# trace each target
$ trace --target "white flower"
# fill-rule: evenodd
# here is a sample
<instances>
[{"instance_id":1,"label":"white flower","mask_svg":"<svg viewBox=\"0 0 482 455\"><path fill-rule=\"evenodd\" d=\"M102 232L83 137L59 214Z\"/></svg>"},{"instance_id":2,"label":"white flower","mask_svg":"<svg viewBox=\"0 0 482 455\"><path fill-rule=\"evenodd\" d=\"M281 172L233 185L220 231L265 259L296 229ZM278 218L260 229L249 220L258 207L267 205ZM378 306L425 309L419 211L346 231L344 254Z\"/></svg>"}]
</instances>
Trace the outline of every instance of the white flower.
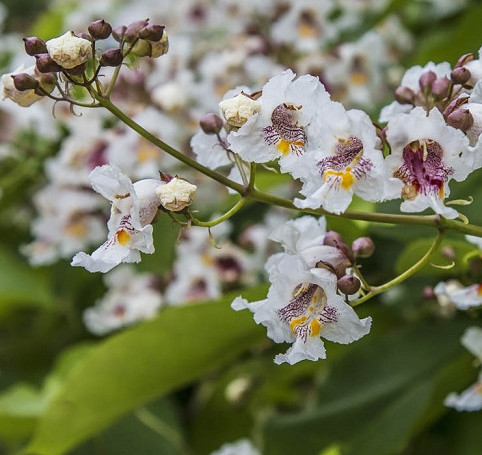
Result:
<instances>
[{"instance_id":1,"label":"white flower","mask_svg":"<svg viewBox=\"0 0 482 455\"><path fill-rule=\"evenodd\" d=\"M157 187L155 191L160 200L162 206L167 210L177 212L182 210L191 204L195 195L197 188L197 186L190 183L183 179L182 179L176 177L164 185Z\"/></svg>"},{"instance_id":2,"label":"white flower","mask_svg":"<svg viewBox=\"0 0 482 455\"><path fill-rule=\"evenodd\" d=\"M390 197L402 197L406 200L401 205L401 210L407 212L418 212L430 207L437 213L447 218L455 218L459 215L457 211L444 205L443 201L449 194L448 181L453 178L457 181L463 181L471 171L473 160L469 154L467 137L460 131L447 125L441 113L435 108L428 113L421 107L417 107L408 114L402 114L388 123L387 139L391 146L392 154L386 158L387 177Z\"/></svg>"},{"instance_id":3,"label":"white flower","mask_svg":"<svg viewBox=\"0 0 482 455\"><path fill-rule=\"evenodd\" d=\"M480 237L475 236L471 235L466 235L466 240L473 244L477 246L477 248L482 250L482 238Z\"/></svg>"},{"instance_id":4,"label":"white flower","mask_svg":"<svg viewBox=\"0 0 482 455\"><path fill-rule=\"evenodd\" d=\"M374 127L370 119L364 112L357 110L346 111L341 104L332 102L321 108L313 123L313 141L316 145L297 162L293 170L293 175L300 178L303 183L300 193L307 197L303 199L295 199L294 204L301 208L317 208L321 206L327 211L338 214L344 212L351 202L354 194L366 200L373 201L382 201L385 197L385 170L382 152L377 147L379 141Z\"/></svg>"},{"instance_id":5,"label":"white flower","mask_svg":"<svg viewBox=\"0 0 482 455\"><path fill-rule=\"evenodd\" d=\"M123 327L129 326L141 321L153 318L162 304L162 298L160 292L154 288L155 278L153 274L136 274L127 265L112 272L105 276L105 281L110 290L94 306L86 309L83 315L84 323L90 332L97 335L103 335Z\"/></svg>"},{"instance_id":6,"label":"white flower","mask_svg":"<svg viewBox=\"0 0 482 455\"><path fill-rule=\"evenodd\" d=\"M287 70L281 74L270 79L263 88L261 97L257 100L261 102L261 109L259 114L251 116L247 122L237 131L229 133L228 140L232 151L239 154L245 161L264 163L279 158L282 172L290 172L292 163L304 153L308 138L308 128L317 110L330 99L319 79L309 75L302 76L294 81L295 75L291 70Z\"/></svg>"},{"instance_id":7,"label":"white flower","mask_svg":"<svg viewBox=\"0 0 482 455\"><path fill-rule=\"evenodd\" d=\"M71 265L84 267L91 272L106 272L122 262L140 262L140 252L152 254L154 250L151 223L158 210L159 200L155 192L156 188L163 184L159 180L151 179L140 180L134 184L119 169L107 165L95 168L91 173L89 179L94 189L112 202L111 214L108 224L108 240L90 255L80 252L74 256Z\"/></svg>"},{"instance_id":8,"label":"white flower","mask_svg":"<svg viewBox=\"0 0 482 455\"><path fill-rule=\"evenodd\" d=\"M458 285L453 282L440 282L434 287L434 292L438 299L446 299L453 304L460 310L466 310L473 307L482 305L482 283L478 284L475 284L465 287L459 284Z\"/></svg>"},{"instance_id":9,"label":"white flower","mask_svg":"<svg viewBox=\"0 0 482 455\"><path fill-rule=\"evenodd\" d=\"M230 159L228 152L229 147L224 130L221 130L218 135L205 133L200 129L192 138L190 144L193 152L196 156L196 161L205 166L214 169L225 166L232 165L232 159Z\"/></svg>"},{"instance_id":10,"label":"white flower","mask_svg":"<svg viewBox=\"0 0 482 455\"><path fill-rule=\"evenodd\" d=\"M248 439L242 439L235 442L223 444L219 449L211 453L211 455L262 455L253 445Z\"/></svg>"},{"instance_id":11,"label":"white flower","mask_svg":"<svg viewBox=\"0 0 482 455\"><path fill-rule=\"evenodd\" d=\"M231 125L235 127L242 127L250 117L259 112L261 106L259 102L243 92L240 93L232 98L226 99L220 102L219 106L226 121Z\"/></svg>"},{"instance_id":12,"label":"white flower","mask_svg":"<svg viewBox=\"0 0 482 455\"><path fill-rule=\"evenodd\" d=\"M85 63L90 57L92 53L92 46L91 42L85 39L77 37L72 31L68 31L62 36L48 40L46 44L49 56L59 65L66 69L70 69Z\"/></svg>"},{"instance_id":13,"label":"white flower","mask_svg":"<svg viewBox=\"0 0 482 455\"><path fill-rule=\"evenodd\" d=\"M232 308L236 310L247 308L254 313L254 321L267 327L267 336L277 343L287 342L294 343L285 354L278 354L273 361L278 364L286 362L293 364L305 359L313 361L327 357L321 336L331 341L346 344L355 341L368 333L371 325L371 317L360 320L352 308L336 292L336 275L324 269L314 268L309 269L301 258L286 253L277 255L276 263L271 263L270 278L271 285L266 299L249 304L246 300L239 297L233 301Z\"/></svg>"},{"instance_id":14,"label":"white flower","mask_svg":"<svg viewBox=\"0 0 482 455\"><path fill-rule=\"evenodd\" d=\"M3 74L1 78L0 91L3 99L9 99L22 107L28 107L43 98L42 96L35 93L34 89L20 91L15 86L12 76L24 73L28 74L32 76L35 74L35 66L33 66L26 68L22 65L11 73Z\"/></svg>"},{"instance_id":15,"label":"white flower","mask_svg":"<svg viewBox=\"0 0 482 455\"><path fill-rule=\"evenodd\" d=\"M105 224L98 213L104 202L101 197L93 192L74 187L66 187L52 183L35 194L33 200L36 208L39 212L39 217L32 222L31 230L35 238L34 242L21 248L23 254L28 255L31 265L40 265L54 262L58 258L69 258L76 252L93 244L98 244L105 236Z\"/></svg>"},{"instance_id":16,"label":"white flower","mask_svg":"<svg viewBox=\"0 0 482 455\"><path fill-rule=\"evenodd\" d=\"M482 372L481 372L476 383L471 386L460 394L452 393L447 396L444 403L446 406L455 408L458 411L476 411L482 409ZM475 356L477 357L479 364L482 362L482 329L477 327L470 327L465 332L461 340L462 344Z\"/></svg>"}]
</instances>

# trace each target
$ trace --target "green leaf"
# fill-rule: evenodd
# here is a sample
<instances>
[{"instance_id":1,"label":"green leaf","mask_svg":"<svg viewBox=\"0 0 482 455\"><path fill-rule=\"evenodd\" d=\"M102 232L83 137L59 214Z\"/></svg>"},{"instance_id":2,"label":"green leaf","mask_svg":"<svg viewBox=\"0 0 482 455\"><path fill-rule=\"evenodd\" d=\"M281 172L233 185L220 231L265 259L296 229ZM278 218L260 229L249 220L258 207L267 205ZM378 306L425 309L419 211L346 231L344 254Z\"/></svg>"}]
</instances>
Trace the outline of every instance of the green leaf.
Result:
<instances>
[{"instance_id":1,"label":"green leaf","mask_svg":"<svg viewBox=\"0 0 482 455\"><path fill-rule=\"evenodd\" d=\"M23 262L16 256L5 248L0 246L0 263L4 264L0 278L0 318L11 310L19 305L36 305L46 307L54 308L55 299L49 278L42 271L33 269Z\"/></svg>"},{"instance_id":2,"label":"green leaf","mask_svg":"<svg viewBox=\"0 0 482 455\"><path fill-rule=\"evenodd\" d=\"M11 441L22 440L32 434L37 416L42 408L44 403L42 395L38 390L31 386L26 384L18 384L8 389L0 395L0 438Z\"/></svg>"},{"instance_id":3,"label":"green leaf","mask_svg":"<svg viewBox=\"0 0 482 455\"><path fill-rule=\"evenodd\" d=\"M74 368L39 420L38 426L27 452L45 455L59 455L105 428L124 414L155 398L187 384L233 359L244 350L264 337L265 330L254 323L249 312L235 312L230 308L231 296L219 301L164 309L156 319L114 336L101 343L83 358ZM244 294L250 299L258 299L266 293L266 285Z\"/></svg>"},{"instance_id":4,"label":"green leaf","mask_svg":"<svg viewBox=\"0 0 482 455\"><path fill-rule=\"evenodd\" d=\"M302 446L304 455L316 455L331 447L338 447L342 455L381 455L398 454L408 443L411 437L444 412L441 398L456 387L461 377L466 379L470 371L458 368L447 369L447 365L457 361L460 354L464 355L459 340L464 327L454 321L435 324L423 324L407 327L383 337L378 336L369 337L353 346L350 352L334 365L326 383L320 387L318 399L305 411L290 415L274 416L267 420L264 430L265 447L264 454L294 453Z\"/></svg>"}]
</instances>

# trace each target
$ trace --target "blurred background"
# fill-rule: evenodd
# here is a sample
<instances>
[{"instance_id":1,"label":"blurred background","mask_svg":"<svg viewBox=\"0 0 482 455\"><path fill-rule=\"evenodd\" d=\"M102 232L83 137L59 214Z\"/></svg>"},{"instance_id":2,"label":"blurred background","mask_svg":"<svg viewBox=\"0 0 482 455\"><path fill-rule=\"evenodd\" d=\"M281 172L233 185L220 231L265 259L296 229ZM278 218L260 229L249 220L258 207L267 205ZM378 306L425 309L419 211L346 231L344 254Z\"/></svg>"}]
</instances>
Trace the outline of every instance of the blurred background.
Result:
<instances>
[{"instance_id":1,"label":"blurred background","mask_svg":"<svg viewBox=\"0 0 482 455\"><path fill-rule=\"evenodd\" d=\"M427 267L405 283L357 308L360 317L373 316L373 333L351 346L327 344L328 360L277 366L271 360L284 346L273 345L248 314L235 313L228 306L239 292L254 301L266 297L265 259L277 249L267 238L268 232L294 214L252 202L229 222L212 231L219 249L213 247L206 229L181 230L163 213L154 225L155 253L133 267L121 267L103 277L68 265L77 251L91 251L105 240L109 203L90 189L87 177L94 166L109 162L118 166L134 180L157 176L159 171L181 175L199 186L195 207L201 220L213 217L229 208L235 199L225 189L173 160L101 110L74 108L45 99L25 109L7 100L0 102L0 454L79 455L210 454L225 443L247 438L265 455L405 454L478 455L482 446L482 413L459 413L442 405L447 393L462 390L476 381L479 369L459 340L467 327L480 325L480 310L459 311L446 299L435 298L430 287L453 278L465 286L482 281L481 257L462 235L449 234L432 262L438 265L456 264L450 269ZM1 1L0 71L4 74L35 61L24 52L22 37L34 35L46 40L71 30L80 34L93 20L104 19L114 27L142 19L165 26L171 49L159 59L140 60L123 69L112 98L129 116L182 152L193 156L190 143L202 114L219 111L217 105L227 91L241 85L255 91L285 68L319 77L333 97L349 108L365 109L376 123L381 108L389 103L406 69L429 62L455 64L463 53L477 53L481 44L482 2L474 0L271 0L263 2L247 0L29 1ZM339 231L347 243L369 234L377 245L374 255L362 263L369 283L381 284L407 268L427 250L435 233L430 228L385 226L330 217L327 228ZM451 184L452 199L474 198L473 204L460 208L473 224L482 224L480 170L464 182ZM291 198L299 187L288 176L260 168L256 181L260 189ZM355 199L352 209L398 213L399 201L377 205ZM116 44L106 39L104 50Z\"/></svg>"}]
</instances>

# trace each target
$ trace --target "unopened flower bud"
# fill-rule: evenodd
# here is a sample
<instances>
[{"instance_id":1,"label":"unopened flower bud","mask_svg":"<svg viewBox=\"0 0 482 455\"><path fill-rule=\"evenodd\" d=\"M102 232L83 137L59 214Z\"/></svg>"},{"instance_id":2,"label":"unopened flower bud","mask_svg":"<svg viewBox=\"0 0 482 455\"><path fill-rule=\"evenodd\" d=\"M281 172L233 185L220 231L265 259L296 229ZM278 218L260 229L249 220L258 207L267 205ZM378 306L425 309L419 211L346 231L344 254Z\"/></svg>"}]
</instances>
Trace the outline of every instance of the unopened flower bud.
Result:
<instances>
[{"instance_id":1,"label":"unopened flower bud","mask_svg":"<svg viewBox=\"0 0 482 455\"><path fill-rule=\"evenodd\" d=\"M120 26L116 27L112 30L112 35L115 40L119 42L122 41L123 38L127 28L125 25Z\"/></svg>"},{"instance_id":2,"label":"unopened flower bud","mask_svg":"<svg viewBox=\"0 0 482 455\"><path fill-rule=\"evenodd\" d=\"M469 99L467 96L461 96L451 101L444 111L443 115L445 118L463 105L468 103Z\"/></svg>"},{"instance_id":3,"label":"unopened flower bud","mask_svg":"<svg viewBox=\"0 0 482 455\"><path fill-rule=\"evenodd\" d=\"M45 73L58 72L62 70L62 67L57 64L49 55L50 54L44 53L46 54L39 54L35 55L36 63L37 70L41 73Z\"/></svg>"},{"instance_id":4,"label":"unopened flower bud","mask_svg":"<svg viewBox=\"0 0 482 455\"><path fill-rule=\"evenodd\" d=\"M468 103L464 105L464 108L468 109L474 120L472 125L467 131L466 129L466 134L469 139L471 147L477 144L479 138L482 133L482 104L476 103Z\"/></svg>"},{"instance_id":5,"label":"unopened flower bud","mask_svg":"<svg viewBox=\"0 0 482 455\"><path fill-rule=\"evenodd\" d=\"M336 247L337 243L343 242L343 240L342 236L338 232L330 230L326 234L323 241L324 245L325 245Z\"/></svg>"},{"instance_id":6,"label":"unopened flower bud","mask_svg":"<svg viewBox=\"0 0 482 455\"><path fill-rule=\"evenodd\" d=\"M201 118L199 122L201 128L204 133L209 134L218 134L222 128L224 123L222 119L217 115L213 113L208 113Z\"/></svg>"},{"instance_id":7,"label":"unopened flower bud","mask_svg":"<svg viewBox=\"0 0 482 455\"><path fill-rule=\"evenodd\" d=\"M356 277L352 275L345 275L338 279L337 284L338 288L343 294L347 295L351 295L355 294L360 290L361 284L360 280Z\"/></svg>"},{"instance_id":8,"label":"unopened flower bud","mask_svg":"<svg viewBox=\"0 0 482 455\"><path fill-rule=\"evenodd\" d=\"M431 90L433 82L437 79L437 76L435 72L429 70L423 73L422 74L419 79L419 85L422 90Z\"/></svg>"},{"instance_id":9,"label":"unopened flower bud","mask_svg":"<svg viewBox=\"0 0 482 455\"><path fill-rule=\"evenodd\" d=\"M451 78L454 83L463 85L469 81L471 77L471 72L465 67L459 67L452 70L451 74Z\"/></svg>"},{"instance_id":10,"label":"unopened flower bud","mask_svg":"<svg viewBox=\"0 0 482 455\"><path fill-rule=\"evenodd\" d=\"M456 259L456 256L454 248L450 246L446 245L441 250L441 254L446 258L452 261Z\"/></svg>"},{"instance_id":11,"label":"unopened flower bud","mask_svg":"<svg viewBox=\"0 0 482 455\"><path fill-rule=\"evenodd\" d=\"M13 82L16 89L20 91L35 89L39 86L39 81L33 77L25 73L19 73L21 74L12 75Z\"/></svg>"},{"instance_id":12,"label":"unopened flower bud","mask_svg":"<svg viewBox=\"0 0 482 455\"><path fill-rule=\"evenodd\" d=\"M352 250L356 256L354 257L366 258L370 257L373 253L375 249L375 245L370 237L359 237L352 242Z\"/></svg>"},{"instance_id":13,"label":"unopened flower bud","mask_svg":"<svg viewBox=\"0 0 482 455\"><path fill-rule=\"evenodd\" d=\"M47 49L46 45L44 41L37 37L25 37L23 39L26 53L31 56L33 56L37 54L46 53Z\"/></svg>"},{"instance_id":14,"label":"unopened flower bud","mask_svg":"<svg viewBox=\"0 0 482 455\"><path fill-rule=\"evenodd\" d=\"M116 67L122 64L123 60L123 54L121 50L122 49L110 49L103 52L100 59L100 65L103 66L107 66Z\"/></svg>"},{"instance_id":15,"label":"unopened flower bud","mask_svg":"<svg viewBox=\"0 0 482 455\"><path fill-rule=\"evenodd\" d=\"M81 38L90 42L94 41L90 34L84 32L80 32L82 33L75 34L76 37Z\"/></svg>"},{"instance_id":16,"label":"unopened flower bud","mask_svg":"<svg viewBox=\"0 0 482 455\"><path fill-rule=\"evenodd\" d=\"M430 300L436 298L436 296L434 290L432 286L425 286L422 292L422 298L425 300Z\"/></svg>"},{"instance_id":17,"label":"unopened flower bud","mask_svg":"<svg viewBox=\"0 0 482 455\"><path fill-rule=\"evenodd\" d=\"M95 40L102 40L108 38L112 32L112 28L110 24L101 19L93 22L87 27L91 37Z\"/></svg>"},{"instance_id":18,"label":"unopened flower bud","mask_svg":"<svg viewBox=\"0 0 482 455\"><path fill-rule=\"evenodd\" d=\"M261 108L261 103L255 100L254 100L243 92L234 97L218 103L224 117L229 124L235 127L241 127L252 116L258 113Z\"/></svg>"},{"instance_id":19,"label":"unopened flower bud","mask_svg":"<svg viewBox=\"0 0 482 455\"><path fill-rule=\"evenodd\" d=\"M148 25L148 19L144 20L141 20L133 22L128 25L125 30L124 37L125 41L130 42L139 37L139 33L142 29Z\"/></svg>"},{"instance_id":20,"label":"unopened flower bud","mask_svg":"<svg viewBox=\"0 0 482 455\"><path fill-rule=\"evenodd\" d=\"M475 54L471 53L467 53L467 54L462 55L458 60L455 66L455 68L457 68L461 67L474 60L475 58Z\"/></svg>"},{"instance_id":21,"label":"unopened flower bud","mask_svg":"<svg viewBox=\"0 0 482 455\"><path fill-rule=\"evenodd\" d=\"M334 231L328 231L324 238L324 245L328 245L339 249L347 258L351 264L355 261L355 257L351 249L347 246L343 240L342 236L338 233Z\"/></svg>"},{"instance_id":22,"label":"unopened flower bud","mask_svg":"<svg viewBox=\"0 0 482 455\"><path fill-rule=\"evenodd\" d=\"M79 65L75 67L68 69L64 69L66 73L70 74L71 75L80 75L84 73L87 67L87 62L84 63Z\"/></svg>"},{"instance_id":23,"label":"unopened flower bud","mask_svg":"<svg viewBox=\"0 0 482 455\"><path fill-rule=\"evenodd\" d=\"M474 123L474 119L472 115L468 109L463 108L459 108L448 115L446 120L447 124L464 132L470 129Z\"/></svg>"},{"instance_id":24,"label":"unopened flower bud","mask_svg":"<svg viewBox=\"0 0 482 455\"><path fill-rule=\"evenodd\" d=\"M153 24L154 25L149 25L145 27L139 31L139 38L157 42L161 40L163 36L165 27L161 25Z\"/></svg>"},{"instance_id":25,"label":"unopened flower bud","mask_svg":"<svg viewBox=\"0 0 482 455\"><path fill-rule=\"evenodd\" d=\"M396 89L394 94L395 100L401 104L413 104L416 96L414 91L408 87L401 86Z\"/></svg>"},{"instance_id":26,"label":"unopened flower bud","mask_svg":"<svg viewBox=\"0 0 482 455\"><path fill-rule=\"evenodd\" d=\"M432 92L435 98L441 100L445 98L449 95L449 93L451 86L451 82L448 78L444 77L440 78L438 78L433 82L432 87Z\"/></svg>"},{"instance_id":27,"label":"unopened flower bud","mask_svg":"<svg viewBox=\"0 0 482 455\"><path fill-rule=\"evenodd\" d=\"M59 37L49 40L46 43L47 49L50 56L57 64L66 69L70 69L78 66L86 62L90 58L92 51L91 42L85 39L77 37L73 32L70 31Z\"/></svg>"},{"instance_id":28,"label":"unopened flower bud","mask_svg":"<svg viewBox=\"0 0 482 455\"><path fill-rule=\"evenodd\" d=\"M35 88L20 90L15 86L14 80L14 76L23 74L31 76L34 80L35 69L34 65L26 69L23 65L13 72L1 76L0 91L3 100L9 98L11 100L20 106L27 107L31 105L42 98L42 95L36 93Z\"/></svg>"},{"instance_id":29,"label":"unopened flower bud","mask_svg":"<svg viewBox=\"0 0 482 455\"><path fill-rule=\"evenodd\" d=\"M157 58L167 53L169 49L169 45L168 36L166 32L164 32L162 36L161 40L155 42L151 40L151 53L150 57L153 58Z\"/></svg>"},{"instance_id":30,"label":"unopened flower bud","mask_svg":"<svg viewBox=\"0 0 482 455\"><path fill-rule=\"evenodd\" d=\"M161 204L167 211L178 212L183 210L191 204L197 189L197 186L190 183L185 180L175 177L170 182L160 186L155 190L160 200Z\"/></svg>"}]
</instances>

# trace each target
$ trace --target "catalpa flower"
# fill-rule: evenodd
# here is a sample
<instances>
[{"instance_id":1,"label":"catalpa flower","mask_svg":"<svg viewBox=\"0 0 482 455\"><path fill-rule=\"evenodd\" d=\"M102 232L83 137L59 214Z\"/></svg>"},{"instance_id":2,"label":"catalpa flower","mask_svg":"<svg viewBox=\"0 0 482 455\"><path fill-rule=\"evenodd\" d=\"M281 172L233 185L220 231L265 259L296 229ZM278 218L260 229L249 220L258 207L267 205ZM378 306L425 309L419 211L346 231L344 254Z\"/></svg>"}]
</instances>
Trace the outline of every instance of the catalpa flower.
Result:
<instances>
[{"instance_id":1,"label":"catalpa flower","mask_svg":"<svg viewBox=\"0 0 482 455\"><path fill-rule=\"evenodd\" d=\"M237 153L246 161L261 163L279 159L282 172L290 172L293 163L305 152L309 135L308 128L317 110L324 104L329 101L329 96L318 79L309 75L302 76L295 80L295 74L290 70L286 70L281 74L270 79L263 88L261 97L257 99L261 104L260 112L251 116L243 126L237 131L232 131L228 136L228 141L233 152Z\"/></svg>"},{"instance_id":2,"label":"catalpa flower","mask_svg":"<svg viewBox=\"0 0 482 455\"><path fill-rule=\"evenodd\" d=\"M449 194L448 182L453 178L457 181L464 181L472 169L473 160L468 153L468 139L462 132L446 124L441 113L435 108L428 113L421 107L417 107L408 114L401 114L388 124L387 139L391 146L392 152L386 159L387 175L389 182L389 192L392 197L403 197L405 201L401 205L401 210L407 212L418 212L430 207L437 213L447 218L455 218L459 215L457 211L444 205L443 201Z\"/></svg>"},{"instance_id":3,"label":"catalpa flower","mask_svg":"<svg viewBox=\"0 0 482 455\"><path fill-rule=\"evenodd\" d=\"M140 252L152 254L154 250L151 223L157 212L160 202L154 190L164 183L155 179L144 179L133 184L128 177L118 169L107 165L95 168L88 177L93 188L112 203L111 214L108 224L108 239L91 255L81 252L75 255L72 261L71 266L81 266L92 272L106 272L122 262L129 263L140 261Z\"/></svg>"},{"instance_id":4,"label":"catalpa flower","mask_svg":"<svg viewBox=\"0 0 482 455\"><path fill-rule=\"evenodd\" d=\"M104 281L108 289L107 293L92 307L87 308L83 314L84 323L90 332L97 335L104 335L108 333L134 324L155 317L162 304L163 300L159 290L155 288L156 276L148 273L135 274L129 266L125 265L113 271L106 275Z\"/></svg>"},{"instance_id":5,"label":"catalpa flower","mask_svg":"<svg viewBox=\"0 0 482 455\"><path fill-rule=\"evenodd\" d=\"M476 411L482 409L482 370L479 374L478 380L471 386L460 394L452 393L447 396L444 403L446 406L455 408L458 411ZM461 340L462 344L476 357L479 363L482 363L482 329L477 327L470 327L465 332Z\"/></svg>"},{"instance_id":6,"label":"catalpa flower","mask_svg":"<svg viewBox=\"0 0 482 455\"><path fill-rule=\"evenodd\" d=\"M277 256L277 260L271 263L269 278L271 285L266 299L249 304L245 299L238 297L232 302L232 308L236 310L247 308L254 313L255 322L267 326L267 336L277 343L288 342L293 344L285 354L278 354L273 361L278 364L285 363L294 364L302 360L315 360L326 358L326 351L321 337L331 341L346 344L356 340L367 334L371 326L371 317L360 320L353 309L336 293L337 276L324 268L308 268L305 262L298 256L285 253Z\"/></svg>"},{"instance_id":7,"label":"catalpa flower","mask_svg":"<svg viewBox=\"0 0 482 455\"><path fill-rule=\"evenodd\" d=\"M303 188L299 191L307 198L294 200L295 206L302 208L317 208L321 206L327 211L338 214L344 212L351 202L354 194L366 200L373 201L382 201L385 196L385 170L382 152L378 149L379 141L374 127L370 119L364 112L357 110L346 111L341 104L330 102L321 108L313 123L313 138L316 145L297 162L292 173L295 177L299 177L303 183Z\"/></svg>"},{"instance_id":8,"label":"catalpa flower","mask_svg":"<svg viewBox=\"0 0 482 455\"><path fill-rule=\"evenodd\" d=\"M457 282L440 282L434 287L434 292L438 299L445 299L455 305L458 309L463 310L482 305L482 283L472 285L465 287Z\"/></svg>"}]
</instances>

